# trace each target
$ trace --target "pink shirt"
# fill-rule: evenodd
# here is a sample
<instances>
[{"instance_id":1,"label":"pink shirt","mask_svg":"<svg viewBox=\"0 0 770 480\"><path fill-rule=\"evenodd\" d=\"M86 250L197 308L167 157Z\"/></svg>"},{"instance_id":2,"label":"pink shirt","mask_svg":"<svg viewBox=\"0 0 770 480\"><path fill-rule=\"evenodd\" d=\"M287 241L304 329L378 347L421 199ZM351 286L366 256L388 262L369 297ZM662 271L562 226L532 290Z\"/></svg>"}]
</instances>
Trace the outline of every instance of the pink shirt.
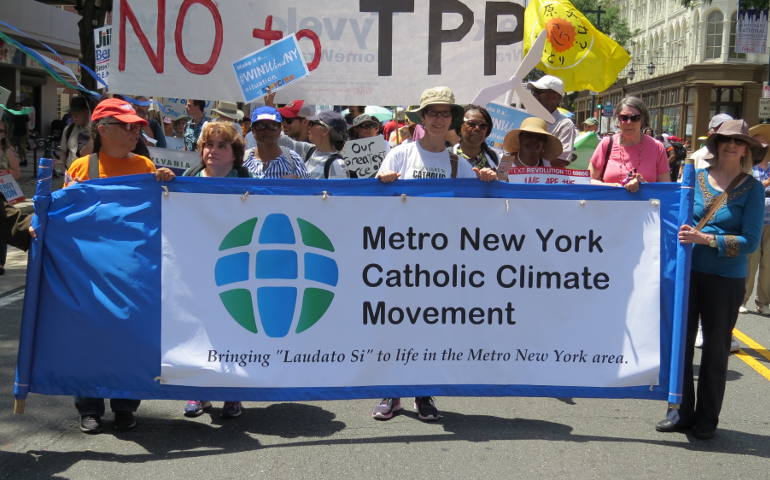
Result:
<instances>
[{"instance_id":1,"label":"pink shirt","mask_svg":"<svg viewBox=\"0 0 770 480\"><path fill-rule=\"evenodd\" d=\"M647 135L642 135L640 143L636 145L620 145L620 134L614 134L613 141L608 164L605 169L605 159L609 138L604 138L595 150L591 158L594 171L604 171L602 181L606 183L619 183L626 178L629 172L635 170L643 177L646 182L657 182L660 176L669 172L668 158L662 143Z\"/></svg>"}]
</instances>

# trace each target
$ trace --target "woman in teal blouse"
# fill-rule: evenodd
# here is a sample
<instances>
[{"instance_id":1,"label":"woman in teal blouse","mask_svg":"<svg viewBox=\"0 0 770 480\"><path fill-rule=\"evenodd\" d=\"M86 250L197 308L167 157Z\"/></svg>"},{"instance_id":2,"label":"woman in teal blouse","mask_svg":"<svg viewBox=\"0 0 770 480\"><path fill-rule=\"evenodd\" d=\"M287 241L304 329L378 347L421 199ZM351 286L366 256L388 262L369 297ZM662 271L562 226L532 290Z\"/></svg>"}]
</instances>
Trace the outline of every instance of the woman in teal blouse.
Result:
<instances>
[{"instance_id":1,"label":"woman in teal blouse","mask_svg":"<svg viewBox=\"0 0 770 480\"><path fill-rule=\"evenodd\" d=\"M687 335L682 403L679 410L669 410L665 419L657 423L656 430L663 432L690 430L694 438L706 440L714 436L725 390L727 366L730 349L731 335L744 296L748 254L757 248L761 234L764 211L764 187L751 176L752 159L761 160L762 145L749 135L746 123L742 120L725 121L706 143L711 156L709 168L696 171L695 201L693 219L696 224L705 216L710 204L739 176L738 184L728 193L727 200L706 223L700 231L689 225L680 226L679 239L682 244L693 244ZM697 404L693 378L693 365L694 345L699 317L702 324L704 341L698 379Z\"/></svg>"}]
</instances>

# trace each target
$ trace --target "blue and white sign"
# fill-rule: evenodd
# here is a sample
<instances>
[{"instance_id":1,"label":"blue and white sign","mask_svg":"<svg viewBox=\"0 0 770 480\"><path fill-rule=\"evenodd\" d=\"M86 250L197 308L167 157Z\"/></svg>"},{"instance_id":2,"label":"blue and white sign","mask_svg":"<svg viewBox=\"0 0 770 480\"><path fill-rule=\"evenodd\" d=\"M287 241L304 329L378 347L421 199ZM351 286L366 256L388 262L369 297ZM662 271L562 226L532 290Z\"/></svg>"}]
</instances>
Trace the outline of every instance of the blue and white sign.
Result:
<instances>
[{"instance_id":1,"label":"blue and white sign","mask_svg":"<svg viewBox=\"0 0 770 480\"><path fill-rule=\"evenodd\" d=\"M297 80L308 75L309 71L297 42L296 37L292 35L248 55L232 64L245 101L251 102L262 97L268 93L277 91Z\"/></svg>"},{"instance_id":2,"label":"blue and white sign","mask_svg":"<svg viewBox=\"0 0 770 480\"><path fill-rule=\"evenodd\" d=\"M489 103L485 107L491 115L493 122L492 131L487 140L488 145L492 148L502 151L502 146L505 135L510 131L519 127L522 120L533 115L518 109L495 103Z\"/></svg>"},{"instance_id":3,"label":"blue and white sign","mask_svg":"<svg viewBox=\"0 0 770 480\"><path fill-rule=\"evenodd\" d=\"M93 30L94 38L95 64L95 71L99 78L103 81L105 85L108 84L111 50L112 26L106 26L99 28Z\"/></svg>"}]
</instances>

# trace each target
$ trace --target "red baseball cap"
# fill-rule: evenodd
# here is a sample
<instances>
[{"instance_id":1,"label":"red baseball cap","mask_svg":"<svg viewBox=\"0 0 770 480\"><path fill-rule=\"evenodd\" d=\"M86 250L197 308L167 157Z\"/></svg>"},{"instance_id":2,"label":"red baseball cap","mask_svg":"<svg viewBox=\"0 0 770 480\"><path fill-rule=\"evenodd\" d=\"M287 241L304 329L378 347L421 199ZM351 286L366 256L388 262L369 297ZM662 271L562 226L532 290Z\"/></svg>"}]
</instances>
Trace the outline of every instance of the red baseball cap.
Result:
<instances>
[{"instance_id":1,"label":"red baseball cap","mask_svg":"<svg viewBox=\"0 0 770 480\"><path fill-rule=\"evenodd\" d=\"M115 98L111 98L101 101L95 108L91 117L91 122L104 118L113 117L122 122L127 123L139 123L145 126L149 123L146 120L137 115L131 104L124 100Z\"/></svg>"},{"instance_id":2,"label":"red baseball cap","mask_svg":"<svg viewBox=\"0 0 770 480\"><path fill-rule=\"evenodd\" d=\"M295 118L300 117L307 118L315 113L315 109L309 105L304 105L304 100L295 100L283 107L278 109L278 111L283 118Z\"/></svg>"}]
</instances>

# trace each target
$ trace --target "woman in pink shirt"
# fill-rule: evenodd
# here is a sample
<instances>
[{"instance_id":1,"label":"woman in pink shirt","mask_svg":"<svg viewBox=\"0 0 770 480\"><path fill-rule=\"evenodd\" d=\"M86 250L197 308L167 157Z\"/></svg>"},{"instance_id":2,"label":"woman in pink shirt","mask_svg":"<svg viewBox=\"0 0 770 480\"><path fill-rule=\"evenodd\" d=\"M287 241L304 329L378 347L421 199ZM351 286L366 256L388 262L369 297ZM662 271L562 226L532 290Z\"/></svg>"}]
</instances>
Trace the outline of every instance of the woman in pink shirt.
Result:
<instances>
[{"instance_id":1,"label":"woman in pink shirt","mask_svg":"<svg viewBox=\"0 0 770 480\"><path fill-rule=\"evenodd\" d=\"M624 97L617 108L619 132L602 140L592 155L589 167L593 185L623 186L630 192L636 192L642 182L666 182L670 180L668 159L663 144L649 136L642 134L642 128L648 124L649 118L648 110L642 100L636 97Z\"/></svg>"}]
</instances>

